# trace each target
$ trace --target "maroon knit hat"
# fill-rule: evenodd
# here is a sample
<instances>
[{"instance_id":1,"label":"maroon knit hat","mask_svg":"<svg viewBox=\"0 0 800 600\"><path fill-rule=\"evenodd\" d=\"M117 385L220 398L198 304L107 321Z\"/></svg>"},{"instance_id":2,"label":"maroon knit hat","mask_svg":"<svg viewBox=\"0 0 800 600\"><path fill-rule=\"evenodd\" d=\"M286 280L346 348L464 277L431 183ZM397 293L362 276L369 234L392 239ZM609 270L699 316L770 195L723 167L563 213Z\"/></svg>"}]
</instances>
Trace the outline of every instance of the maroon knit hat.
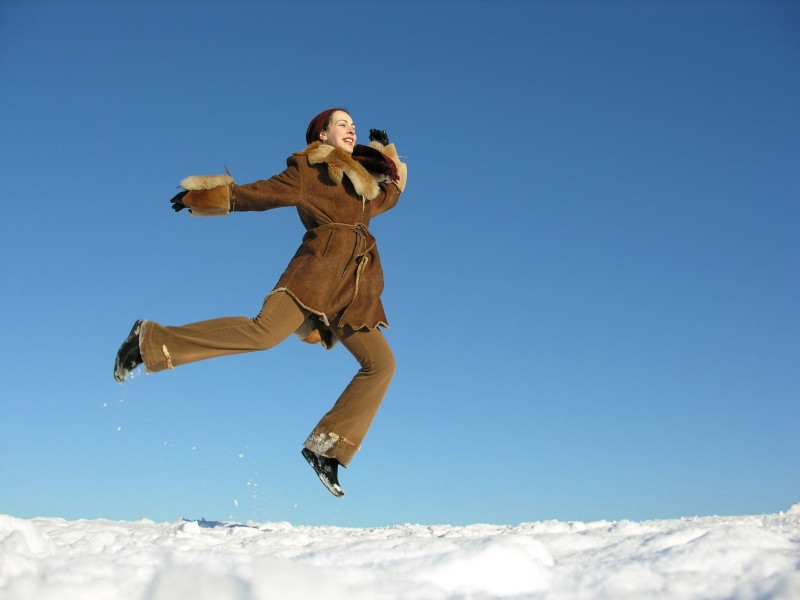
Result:
<instances>
[{"instance_id":1,"label":"maroon knit hat","mask_svg":"<svg viewBox=\"0 0 800 600\"><path fill-rule=\"evenodd\" d=\"M320 140L319 135L323 131L326 122L331 114L337 110L347 112L347 109L341 108L332 108L323 111L311 120L307 129L306 136L306 143L309 144Z\"/></svg>"},{"instance_id":2,"label":"maroon knit hat","mask_svg":"<svg viewBox=\"0 0 800 600\"><path fill-rule=\"evenodd\" d=\"M399 179L395 163L385 155L376 149L362 144L357 144L354 148L352 157L369 171L375 172L389 176L394 182ZM338 111L349 112L344 108L331 108L321 112L311 120L308 126L306 134L306 143L310 144L314 142L320 141L319 135L324 129L326 123L329 117L333 112Z\"/></svg>"}]
</instances>

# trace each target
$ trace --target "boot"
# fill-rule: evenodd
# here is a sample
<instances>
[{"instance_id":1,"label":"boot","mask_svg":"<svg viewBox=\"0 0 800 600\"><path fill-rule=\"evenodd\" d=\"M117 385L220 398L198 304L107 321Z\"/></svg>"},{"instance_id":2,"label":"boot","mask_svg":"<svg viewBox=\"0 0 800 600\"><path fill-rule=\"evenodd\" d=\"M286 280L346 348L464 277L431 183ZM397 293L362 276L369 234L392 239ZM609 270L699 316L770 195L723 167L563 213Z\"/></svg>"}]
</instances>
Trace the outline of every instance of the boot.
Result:
<instances>
[{"instance_id":1,"label":"boot","mask_svg":"<svg viewBox=\"0 0 800 600\"><path fill-rule=\"evenodd\" d=\"M306 448L302 449L302 455L315 471L325 487L336 497L340 497L344 495L344 491L340 486L338 480L338 467L339 465L338 460L316 454Z\"/></svg>"},{"instance_id":2,"label":"boot","mask_svg":"<svg viewBox=\"0 0 800 600\"><path fill-rule=\"evenodd\" d=\"M124 382L132 370L143 362L139 347L139 336L142 323L142 320L137 320L134 324L128 336L119 349L115 361L114 377L116 381L120 383Z\"/></svg>"}]
</instances>

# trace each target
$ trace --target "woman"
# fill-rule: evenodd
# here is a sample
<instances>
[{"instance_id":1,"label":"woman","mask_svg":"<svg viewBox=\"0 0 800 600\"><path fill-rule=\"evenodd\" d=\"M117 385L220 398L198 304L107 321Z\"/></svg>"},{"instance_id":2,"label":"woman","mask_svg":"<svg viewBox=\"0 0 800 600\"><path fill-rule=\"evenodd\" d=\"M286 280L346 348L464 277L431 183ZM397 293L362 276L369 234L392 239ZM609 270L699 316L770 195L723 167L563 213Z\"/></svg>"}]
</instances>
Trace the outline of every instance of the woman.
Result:
<instances>
[{"instance_id":1,"label":"woman","mask_svg":"<svg viewBox=\"0 0 800 600\"><path fill-rule=\"evenodd\" d=\"M142 320L136 322L117 353L114 378L121 383L142 362L150 373L209 358L272 348L293 333L310 343L319 343L329 349L338 341L359 361L360 370L306 440L302 453L328 490L338 497L344 494L338 480L338 465L347 467L362 442L386 392L395 368L394 357L379 327L388 327L380 297L383 287L383 275L376 243L368 228L371 218L395 206L406 182L406 167L383 131L370 130L371 146L357 145L356 126L346 108L324 110L311 121L306 131L307 148L288 157L286 170L272 178L240 186L228 175L190 177L180 182L184 190L171 200L176 211L186 208L194 215L214 215L295 206L306 230L302 243L255 318L226 317L175 327Z\"/></svg>"}]
</instances>

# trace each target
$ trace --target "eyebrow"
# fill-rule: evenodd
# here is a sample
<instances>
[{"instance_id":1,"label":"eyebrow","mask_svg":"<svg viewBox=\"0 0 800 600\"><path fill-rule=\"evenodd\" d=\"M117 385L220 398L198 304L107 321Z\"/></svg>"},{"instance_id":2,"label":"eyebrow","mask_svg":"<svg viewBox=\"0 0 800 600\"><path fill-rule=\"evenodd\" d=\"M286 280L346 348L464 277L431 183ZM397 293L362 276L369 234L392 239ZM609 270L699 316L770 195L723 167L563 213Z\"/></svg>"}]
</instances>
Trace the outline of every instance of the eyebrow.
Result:
<instances>
[{"instance_id":1,"label":"eyebrow","mask_svg":"<svg viewBox=\"0 0 800 600\"><path fill-rule=\"evenodd\" d=\"M342 119L337 119L334 123L339 124L337 123L344 122L346 125L348 122L346 119L340 118ZM354 122L350 122L354 127L355 125L355 123Z\"/></svg>"}]
</instances>

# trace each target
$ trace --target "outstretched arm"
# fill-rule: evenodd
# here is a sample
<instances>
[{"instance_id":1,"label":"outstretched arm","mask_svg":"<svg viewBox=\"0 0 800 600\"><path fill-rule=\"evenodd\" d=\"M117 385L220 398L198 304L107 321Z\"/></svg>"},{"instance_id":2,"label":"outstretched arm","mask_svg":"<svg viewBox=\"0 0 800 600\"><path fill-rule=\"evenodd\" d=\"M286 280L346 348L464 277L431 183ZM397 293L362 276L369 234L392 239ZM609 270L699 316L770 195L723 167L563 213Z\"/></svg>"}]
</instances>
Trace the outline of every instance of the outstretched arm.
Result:
<instances>
[{"instance_id":1,"label":"outstretched arm","mask_svg":"<svg viewBox=\"0 0 800 600\"><path fill-rule=\"evenodd\" d=\"M233 185L231 189L231 211L262 211L280 207L295 206L299 200L301 188L301 176L294 157L290 157L287 168L283 172L268 179L240 186Z\"/></svg>"},{"instance_id":2,"label":"outstretched arm","mask_svg":"<svg viewBox=\"0 0 800 600\"><path fill-rule=\"evenodd\" d=\"M269 179L240 186L236 185L230 175L196 176L188 177L181 181L181 186L184 190L170 199L173 208L177 213L186 207L193 216L217 216L236 211L261 211L273 208L295 205L299 196L300 186L300 177L296 165L290 160L289 165L285 171Z\"/></svg>"}]
</instances>

